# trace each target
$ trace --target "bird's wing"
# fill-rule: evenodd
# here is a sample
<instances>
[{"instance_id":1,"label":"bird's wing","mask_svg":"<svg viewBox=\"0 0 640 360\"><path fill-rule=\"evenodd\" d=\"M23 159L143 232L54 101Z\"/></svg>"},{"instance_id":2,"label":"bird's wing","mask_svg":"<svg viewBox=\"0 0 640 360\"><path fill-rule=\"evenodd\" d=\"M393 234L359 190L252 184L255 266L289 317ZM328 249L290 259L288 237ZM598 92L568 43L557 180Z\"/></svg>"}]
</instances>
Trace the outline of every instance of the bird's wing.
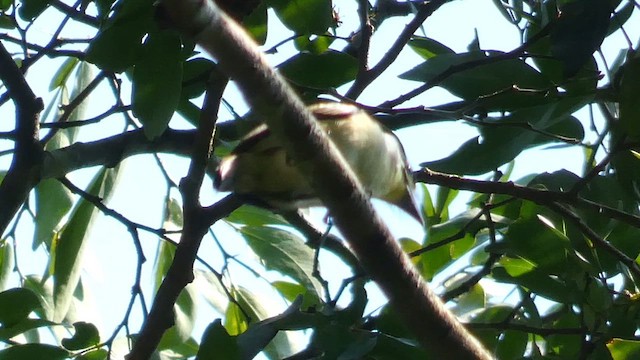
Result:
<instances>
[{"instance_id":1,"label":"bird's wing","mask_svg":"<svg viewBox=\"0 0 640 360\"><path fill-rule=\"evenodd\" d=\"M318 121L329 120L348 119L351 115L361 110L354 105L339 103L326 102L323 102L310 105L309 108Z\"/></svg>"},{"instance_id":2,"label":"bird's wing","mask_svg":"<svg viewBox=\"0 0 640 360\"><path fill-rule=\"evenodd\" d=\"M237 155L238 154L253 152L261 152L273 148L282 147L274 141L271 135L271 132L265 124L260 124L246 135L232 151L231 154Z\"/></svg>"}]
</instances>

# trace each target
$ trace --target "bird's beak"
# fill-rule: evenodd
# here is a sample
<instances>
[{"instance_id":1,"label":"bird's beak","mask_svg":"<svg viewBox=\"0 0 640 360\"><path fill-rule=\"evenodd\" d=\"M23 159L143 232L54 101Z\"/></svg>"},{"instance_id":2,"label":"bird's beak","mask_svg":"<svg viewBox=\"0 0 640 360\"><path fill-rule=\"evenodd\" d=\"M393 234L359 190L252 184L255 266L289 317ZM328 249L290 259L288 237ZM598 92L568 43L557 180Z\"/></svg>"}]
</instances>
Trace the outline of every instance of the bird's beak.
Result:
<instances>
[{"instance_id":1,"label":"bird's beak","mask_svg":"<svg viewBox=\"0 0 640 360\"><path fill-rule=\"evenodd\" d=\"M416 203L411 191L406 191L396 204L399 207L416 219L420 224L424 226L425 224L422 214Z\"/></svg>"}]
</instances>

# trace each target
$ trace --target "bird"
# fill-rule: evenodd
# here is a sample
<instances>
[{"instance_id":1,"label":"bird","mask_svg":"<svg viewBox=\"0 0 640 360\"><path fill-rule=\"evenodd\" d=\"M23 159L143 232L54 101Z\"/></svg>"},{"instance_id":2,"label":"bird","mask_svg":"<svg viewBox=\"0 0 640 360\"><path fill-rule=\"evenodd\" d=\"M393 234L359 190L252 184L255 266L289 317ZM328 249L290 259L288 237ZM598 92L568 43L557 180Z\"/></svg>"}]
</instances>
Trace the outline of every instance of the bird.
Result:
<instances>
[{"instance_id":1,"label":"bird","mask_svg":"<svg viewBox=\"0 0 640 360\"><path fill-rule=\"evenodd\" d=\"M424 225L424 222L414 197L414 183L404 150L398 138L388 129L365 111L354 105L346 103L323 101L308 105L309 109L318 121L321 127L340 152L355 174L365 190L371 197L380 199L398 207ZM269 209L290 210L307 207L322 205L310 184L296 166L294 161L287 153L280 141L273 136L265 124L261 124L247 134L229 154L221 159L214 175L214 187L219 191L230 191L240 196L248 203Z\"/></svg>"}]
</instances>

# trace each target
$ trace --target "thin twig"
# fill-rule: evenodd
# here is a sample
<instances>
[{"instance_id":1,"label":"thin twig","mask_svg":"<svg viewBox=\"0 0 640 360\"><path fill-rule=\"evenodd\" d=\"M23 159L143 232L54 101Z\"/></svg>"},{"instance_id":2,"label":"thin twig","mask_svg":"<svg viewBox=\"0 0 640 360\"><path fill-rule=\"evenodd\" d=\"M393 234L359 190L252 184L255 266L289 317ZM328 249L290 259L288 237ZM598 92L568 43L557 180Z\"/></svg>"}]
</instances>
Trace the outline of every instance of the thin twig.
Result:
<instances>
[{"instance_id":1,"label":"thin twig","mask_svg":"<svg viewBox=\"0 0 640 360\"><path fill-rule=\"evenodd\" d=\"M634 259L633 259L628 256L597 234L594 230L589 227L579 215L569 209L565 206L555 203L546 204L552 210L559 214L577 226L586 237L597 246L606 251L623 264L640 280L640 268Z\"/></svg>"},{"instance_id":2,"label":"thin twig","mask_svg":"<svg viewBox=\"0 0 640 360\"><path fill-rule=\"evenodd\" d=\"M366 76L362 76L358 77L345 96L348 98L355 99L363 92L365 88L383 73L398 57L400 53L416 31L430 15L448 0L432 0L420 6L420 9L412 20L398 36L397 39L380 61L374 67L367 71Z\"/></svg>"}]
</instances>

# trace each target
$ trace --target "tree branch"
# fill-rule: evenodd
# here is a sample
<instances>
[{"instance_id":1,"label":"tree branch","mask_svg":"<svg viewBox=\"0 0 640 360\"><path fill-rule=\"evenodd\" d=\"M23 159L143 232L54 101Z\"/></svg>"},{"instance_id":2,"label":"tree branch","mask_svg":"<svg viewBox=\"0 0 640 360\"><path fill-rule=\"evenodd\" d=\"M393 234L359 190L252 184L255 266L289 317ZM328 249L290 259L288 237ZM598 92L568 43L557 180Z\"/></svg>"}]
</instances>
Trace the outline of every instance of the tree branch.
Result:
<instances>
[{"instance_id":1,"label":"tree branch","mask_svg":"<svg viewBox=\"0 0 640 360\"><path fill-rule=\"evenodd\" d=\"M231 196L224 199L214 206L217 212L212 213L200 206L199 195L207 163L210 157L218 110L227 79L217 72L213 72L210 77L198 128L195 137L192 150L190 167L186 176L182 179L179 187L183 198L184 225L180 240L172 263L162 283L159 288L149 315L145 320L131 353L127 355L127 359L146 359L150 357L157 346L164 332L174 324L173 307L182 290L194 279L193 267L200 244L211 223L230 213L235 208L226 206L226 203L237 201Z\"/></svg>"},{"instance_id":2,"label":"tree branch","mask_svg":"<svg viewBox=\"0 0 640 360\"><path fill-rule=\"evenodd\" d=\"M397 39L380 61L372 68L366 72L366 76L359 76L349 90L345 96L351 99L355 99L363 92L365 88L381 75L397 58L402 50L411 38L415 32L432 13L449 0L432 0L421 5L419 10L412 20L399 35Z\"/></svg>"},{"instance_id":3,"label":"tree branch","mask_svg":"<svg viewBox=\"0 0 640 360\"><path fill-rule=\"evenodd\" d=\"M623 264L640 280L640 268L634 259L631 258L604 239L588 226L580 216L566 207L558 204L552 203L549 207L569 221L575 224L586 237L595 244L595 246L599 247L608 253Z\"/></svg>"},{"instance_id":4,"label":"tree branch","mask_svg":"<svg viewBox=\"0 0 640 360\"><path fill-rule=\"evenodd\" d=\"M640 228L640 216L632 214L598 203L576 196L569 192L560 192L540 189L523 186L510 182L493 182L463 178L455 175L440 173L425 168L421 170L414 172L414 179L419 182L444 186L455 189L472 191L479 193L492 193L513 196L517 198L528 200L541 205L548 205L554 203L563 203L593 211L607 217L621 221L635 227Z\"/></svg>"},{"instance_id":5,"label":"tree branch","mask_svg":"<svg viewBox=\"0 0 640 360\"><path fill-rule=\"evenodd\" d=\"M3 181L0 185L0 235L4 232L16 212L25 201L30 191L39 181L39 174L37 170L42 160L42 148L38 142L38 134L39 114L44 106L41 99L37 98L27 83L22 73L4 46L0 42L0 77L10 96L15 104L16 110L15 141L14 154L11 165Z\"/></svg>"},{"instance_id":6,"label":"tree branch","mask_svg":"<svg viewBox=\"0 0 640 360\"><path fill-rule=\"evenodd\" d=\"M100 22L97 18L90 16L83 12L79 11L73 7L66 4L59 0L49 0L49 4L70 18L77 21L96 28L100 27Z\"/></svg>"},{"instance_id":7,"label":"tree branch","mask_svg":"<svg viewBox=\"0 0 640 360\"><path fill-rule=\"evenodd\" d=\"M141 128L96 141L84 143L78 142L64 148L46 152L41 171L42 179L61 177L74 170L98 165L113 166L130 156L146 153L161 152L184 155L188 155L192 149L195 138L196 132L192 130L178 130L168 129L160 136L153 140L149 140L144 134Z\"/></svg>"},{"instance_id":8,"label":"tree branch","mask_svg":"<svg viewBox=\"0 0 640 360\"><path fill-rule=\"evenodd\" d=\"M490 359L491 357L475 338L458 322L421 278L373 209L357 180L333 145L328 140L305 105L299 100L281 77L270 67L254 42L211 1L193 0L167 0L162 3L170 16L178 27L195 38L199 45L216 57L223 70L236 81L252 108L265 119L272 133L283 142L288 152L294 159L330 212L337 226L345 236L368 272L377 283L420 342L437 357L475 359Z\"/></svg>"}]
</instances>

